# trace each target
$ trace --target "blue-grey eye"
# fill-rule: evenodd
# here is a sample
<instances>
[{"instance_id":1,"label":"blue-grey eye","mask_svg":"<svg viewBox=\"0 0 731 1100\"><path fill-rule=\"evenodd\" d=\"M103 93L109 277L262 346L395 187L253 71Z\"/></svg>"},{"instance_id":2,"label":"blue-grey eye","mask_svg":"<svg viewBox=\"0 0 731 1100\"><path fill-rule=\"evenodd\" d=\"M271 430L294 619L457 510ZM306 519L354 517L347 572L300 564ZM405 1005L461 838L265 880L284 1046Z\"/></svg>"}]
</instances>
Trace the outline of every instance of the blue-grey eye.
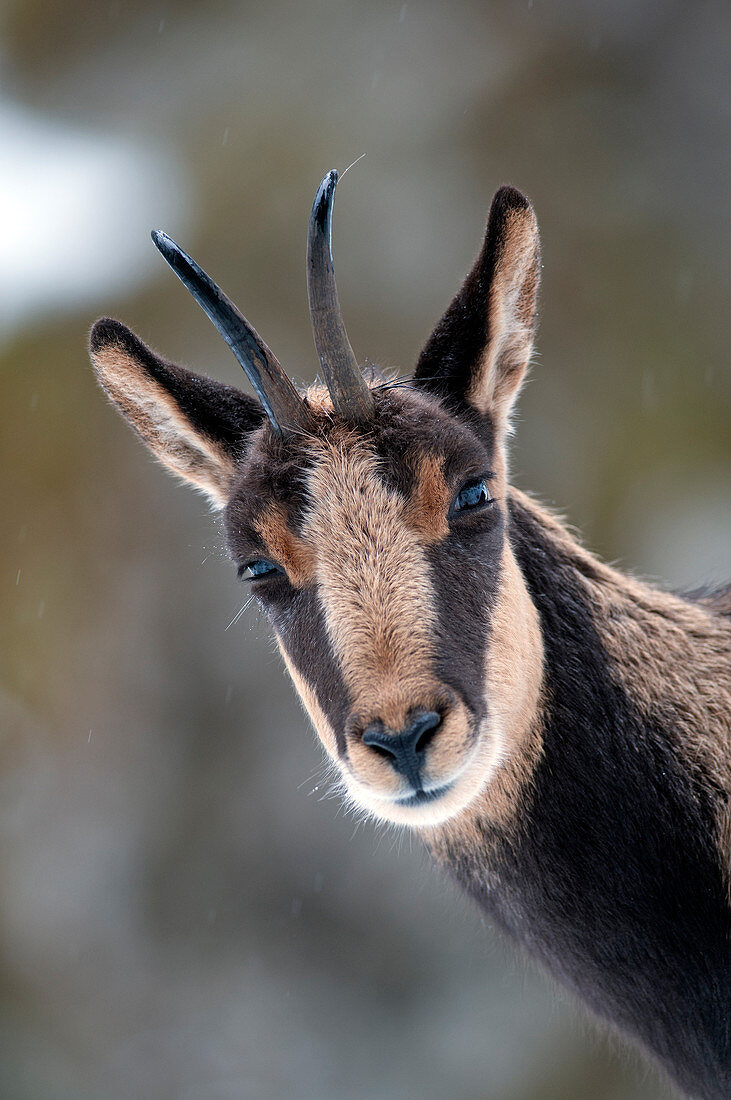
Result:
<instances>
[{"instance_id":1,"label":"blue-grey eye","mask_svg":"<svg viewBox=\"0 0 731 1100\"><path fill-rule=\"evenodd\" d=\"M469 482L462 487L455 498L453 505L453 511L462 511L481 507L491 502L492 498L488 489L487 480L483 478Z\"/></svg>"},{"instance_id":2,"label":"blue-grey eye","mask_svg":"<svg viewBox=\"0 0 731 1100\"><path fill-rule=\"evenodd\" d=\"M256 579L283 573L283 571L278 565L266 559L256 559L239 568L238 574L241 579Z\"/></svg>"}]
</instances>

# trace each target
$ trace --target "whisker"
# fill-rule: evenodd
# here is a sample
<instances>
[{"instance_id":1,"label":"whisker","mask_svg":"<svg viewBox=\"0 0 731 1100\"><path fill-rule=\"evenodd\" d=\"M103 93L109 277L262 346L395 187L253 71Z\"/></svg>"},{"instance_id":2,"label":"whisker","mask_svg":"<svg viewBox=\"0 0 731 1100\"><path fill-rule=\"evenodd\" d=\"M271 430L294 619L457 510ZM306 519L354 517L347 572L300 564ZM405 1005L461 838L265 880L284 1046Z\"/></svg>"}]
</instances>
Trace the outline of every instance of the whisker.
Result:
<instances>
[{"instance_id":1,"label":"whisker","mask_svg":"<svg viewBox=\"0 0 731 1100\"><path fill-rule=\"evenodd\" d=\"M252 595L239 610L224 631L228 631L241 617L254 600L256 596Z\"/></svg>"},{"instance_id":2,"label":"whisker","mask_svg":"<svg viewBox=\"0 0 731 1100\"><path fill-rule=\"evenodd\" d=\"M326 769L326 765L321 764L312 774L304 779L298 784L296 789L299 790L307 784L316 780L323 782L327 779Z\"/></svg>"},{"instance_id":3,"label":"whisker","mask_svg":"<svg viewBox=\"0 0 731 1100\"><path fill-rule=\"evenodd\" d=\"M378 391L394 388L412 386L418 389L419 383L439 380L438 376L422 377L417 380L411 376L405 376L387 380L372 387L373 390Z\"/></svg>"},{"instance_id":4,"label":"whisker","mask_svg":"<svg viewBox=\"0 0 731 1100\"><path fill-rule=\"evenodd\" d=\"M361 160L365 157L366 153L364 152L351 163L340 175L340 179L341 181L345 174Z\"/></svg>"}]
</instances>

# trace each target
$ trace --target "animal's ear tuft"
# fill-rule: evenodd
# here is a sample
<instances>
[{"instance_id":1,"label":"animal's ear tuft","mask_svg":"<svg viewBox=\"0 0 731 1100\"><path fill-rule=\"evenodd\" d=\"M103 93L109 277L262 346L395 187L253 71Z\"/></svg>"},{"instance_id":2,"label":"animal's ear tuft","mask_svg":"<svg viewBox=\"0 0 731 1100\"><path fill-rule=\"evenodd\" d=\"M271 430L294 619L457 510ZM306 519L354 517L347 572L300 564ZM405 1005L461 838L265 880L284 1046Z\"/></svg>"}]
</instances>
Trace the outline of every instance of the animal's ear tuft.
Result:
<instances>
[{"instance_id":1,"label":"animal's ear tuft","mask_svg":"<svg viewBox=\"0 0 731 1100\"><path fill-rule=\"evenodd\" d=\"M97 378L111 400L157 458L172 471L205 492L216 508L225 507L237 458L243 451L248 434L264 421L264 411L256 400L233 387L208 379L160 358L123 324L109 317L95 322L90 335L90 355Z\"/></svg>"},{"instance_id":2,"label":"animal's ear tuft","mask_svg":"<svg viewBox=\"0 0 731 1100\"><path fill-rule=\"evenodd\" d=\"M91 330L89 343L92 356L96 353L111 345L135 351L143 344L130 329L120 322L112 318L106 317L96 320Z\"/></svg>"},{"instance_id":3,"label":"animal's ear tuft","mask_svg":"<svg viewBox=\"0 0 731 1100\"><path fill-rule=\"evenodd\" d=\"M537 222L529 200L514 188L505 185L497 191L492 203L482 250L472 270L430 337L419 359L415 373L415 381L438 396L458 405L464 404L491 418L499 431L507 430L509 412L524 378L532 353L540 272L540 248Z\"/></svg>"}]
</instances>

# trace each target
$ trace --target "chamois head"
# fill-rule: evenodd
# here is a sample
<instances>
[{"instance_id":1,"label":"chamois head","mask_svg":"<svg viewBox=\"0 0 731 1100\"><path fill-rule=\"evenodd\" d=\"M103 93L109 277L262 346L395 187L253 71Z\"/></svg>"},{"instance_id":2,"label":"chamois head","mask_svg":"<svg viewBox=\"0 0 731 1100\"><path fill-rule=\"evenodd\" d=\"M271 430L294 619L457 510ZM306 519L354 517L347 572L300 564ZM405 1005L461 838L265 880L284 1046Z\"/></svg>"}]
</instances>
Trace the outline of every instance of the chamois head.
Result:
<instances>
[{"instance_id":1,"label":"chamois head","mask_svg":"<svg viewBox=\"0 0 731 1100\"><path fill-rule=\"evenodd\" d=\"M365 380L344 331L334 279L331 249L331 217L337 174L331 171L320 186L313 208L308 239L308 290L315 341L326 384L300 395L270 350L206 274L164 234L152 234L159 249L223 335L253 384L257 399L161 359L118 321L102 319L92 328L91 353L97 379L158 460L206 493L223 517L229 554L260 602L276 634L285 662L327 752L342 773L347 797L383 820L426 828L451 819L479 797L500 799L500 776L527 743L541 685L542 653L537 617L507 540L506 440L510 412L531 358L539 272L539 242L535 216L525 196L506 186L493 199L483 246L474 267L429 339L408 384Z\"/></svg>"}]
</instances>

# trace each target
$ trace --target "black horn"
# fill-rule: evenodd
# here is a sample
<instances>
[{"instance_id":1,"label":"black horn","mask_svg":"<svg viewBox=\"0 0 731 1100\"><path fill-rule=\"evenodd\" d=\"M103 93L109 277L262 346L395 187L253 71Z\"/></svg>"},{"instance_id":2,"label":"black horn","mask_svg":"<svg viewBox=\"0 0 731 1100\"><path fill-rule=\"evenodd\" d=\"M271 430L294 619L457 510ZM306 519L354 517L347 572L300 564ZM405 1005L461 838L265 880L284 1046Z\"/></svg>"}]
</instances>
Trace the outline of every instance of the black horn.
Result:
<instances>
[{"instance_id":1,"label":"black horn","mask_svg":"<svg viewBox=\"0 0 731 1100\"><path fill-rule=\"evenodd\" d=\"M152 238L157 248L224 338L247 375L275 431L282 436L293 430L301 430L307 418L307 407L291 381L272 352L230 300L198 264L163 231L152 231Z\"/></svg>"},{"instance_id":2,"label":"black horn","mask_svg":"<svg viewBox=\"0 0 731 1100\"><path fill-rule=\"evenodd\" d=\"M326 175L316 194L309 225L307 255L307 279L310 314L316 348L325 379L336 413L348 420L362 423L372 414L373 400L349 342L341 314L335 279L331 244L333 200L339 174L333 170Z\"/></svg>"}]
</instances>

